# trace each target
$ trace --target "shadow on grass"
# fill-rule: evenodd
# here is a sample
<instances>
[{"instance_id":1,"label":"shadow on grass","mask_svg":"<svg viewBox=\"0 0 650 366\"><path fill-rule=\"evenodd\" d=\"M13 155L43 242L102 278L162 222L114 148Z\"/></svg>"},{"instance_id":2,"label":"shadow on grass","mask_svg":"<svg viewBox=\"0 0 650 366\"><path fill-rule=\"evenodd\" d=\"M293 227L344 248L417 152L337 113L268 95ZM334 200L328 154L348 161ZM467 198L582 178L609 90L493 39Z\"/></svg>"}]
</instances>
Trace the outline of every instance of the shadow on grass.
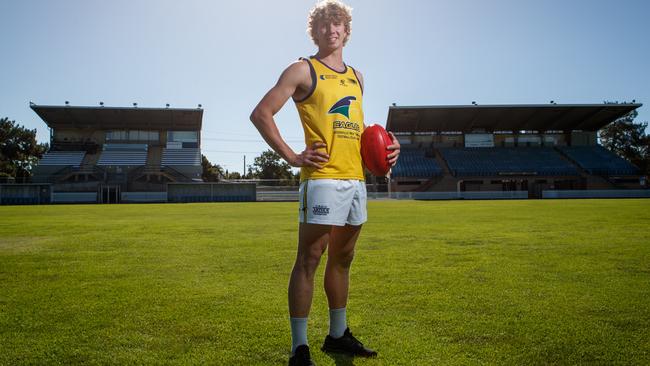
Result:
<instances>
[{"instance_id":1,"label":"shadow on grass","mask_svg":"<svg viewBox=\"0 0 650 366\"><path fill-rule=\"evenodd\" d=\"M334 361L336 366L354 366L353 360L354 358L353 357L342 354L330 353L325 353L326 355Z\"/></svg>"}]
</instances>

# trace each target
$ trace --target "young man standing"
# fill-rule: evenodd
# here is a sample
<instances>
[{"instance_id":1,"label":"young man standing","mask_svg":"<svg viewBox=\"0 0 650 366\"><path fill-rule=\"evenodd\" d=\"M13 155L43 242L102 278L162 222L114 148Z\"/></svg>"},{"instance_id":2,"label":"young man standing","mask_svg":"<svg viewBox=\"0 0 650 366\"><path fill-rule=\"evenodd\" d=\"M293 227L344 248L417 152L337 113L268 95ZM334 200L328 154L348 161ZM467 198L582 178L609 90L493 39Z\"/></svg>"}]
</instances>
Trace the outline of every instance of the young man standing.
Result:
<instances>
[{"instance_id":1,"label":"young man standing","mask_svg":"<svg viewBox=\"0 0 650 366\"><path fill-rule=\"evenodd\" d=\"M318 48L317 55L292 63L281 75L277 83L262 99L251 114L251 120L269 145L292 166L301 168L299 228L299 239L296 259L289 282L289 308L292 337L292 354L289 365L312 365L307 339L307 320L313 297L314 275L323 253L328 250L324 284L330 310L330 329L322 347L323 351L366 357L376 356L376 352L366 347L352 335L347 326L346 311L349 283L349 271L353 258L355 245L363 223L367 220L365 182L360 152L360 137L364 127L362 106L363 80L361 73L343 62L343 48L350 36L351 8L337 1L327 0L319 3L309 12L308 31ZM300 153L295 153L282 138L273 118L291 96L297 106L305 135L306 149ZM392 133L390 164L395 165L399 153L399 143Z\"/></svg>"}]
</instances>

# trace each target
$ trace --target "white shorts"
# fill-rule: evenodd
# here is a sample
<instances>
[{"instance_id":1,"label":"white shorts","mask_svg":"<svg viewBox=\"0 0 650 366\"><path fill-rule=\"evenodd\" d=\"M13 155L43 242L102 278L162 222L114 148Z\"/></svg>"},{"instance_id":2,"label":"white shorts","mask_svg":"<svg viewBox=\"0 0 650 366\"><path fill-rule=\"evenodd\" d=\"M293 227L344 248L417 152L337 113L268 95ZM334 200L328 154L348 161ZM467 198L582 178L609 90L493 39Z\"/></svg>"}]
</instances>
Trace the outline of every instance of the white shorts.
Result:
<instances>
[{"instance_id":1,"label":"white shorts","mask_svg":"<svg viewBox=\"0 0 650 366\"><path fill-rule=\"evenodd\" d=\"M364 181L354 180L328 179L305 180L300 184L299 191L299 219L300 223L306 223L330 225L343 226L347 224L352 225L360 225L367 221L367 193Z\"/></svg>"}]
</instances>

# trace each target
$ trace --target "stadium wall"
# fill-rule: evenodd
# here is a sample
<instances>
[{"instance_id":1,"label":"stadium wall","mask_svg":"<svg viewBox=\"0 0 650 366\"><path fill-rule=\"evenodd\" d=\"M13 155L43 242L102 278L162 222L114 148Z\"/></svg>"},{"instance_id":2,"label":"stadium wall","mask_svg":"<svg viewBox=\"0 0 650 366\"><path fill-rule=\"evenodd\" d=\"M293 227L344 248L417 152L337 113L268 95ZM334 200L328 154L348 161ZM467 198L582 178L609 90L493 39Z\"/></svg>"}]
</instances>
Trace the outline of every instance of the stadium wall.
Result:
<instances>
[{"instance_id":1,"label":"stadium wall","mask_svg":"<svg viewBox=\"0 0 650 366\"><path fill-rule=\"evenodd\" d=\"M426 192L367 192L368 199L403 199L426 200L454 200L458 199L477 200L522 199L529 199L529 191L458 191L434 192L428 191ZM612 189L610 190L546 190L542 191L542 198L546 199L557 198L650 198L650 190L620 190ZM298 201L298 192L285 191L283 192L258 192L258 201Z\"/></svg>"},{"instance_id":2,"label":"stadium wall","mask_svg":"<svg viewBox=\"0 0 650 366\"><path fill-rule=\"evenodd\" d=\"M252 202L256 201L256 184L252 183L169 183L167 186L167 202Z\"/></svg>"},{"instance_id":3,"label":"stadium wall","mask_svg":"<svg viewBox=\"0 0 650 366\"><path fill-rule=\"evenodd\" d=\"M650 198L650 190L629 190L627 189L623 190L613 189L611 190L546 190L542 191L542 198L547 199L581 198Z\"/></svg>"},{"instance_id":4,"label":"stadium wall","mask_svg":"<svg viewBox=\"0 0 650 366\"><path fill-rule=\"evenodd\" d=\"M298 191L257 192L255 183L168 183L168 192L121 192L120 198L122 203L187 202L244 202L267 201L298 201ZM51 184L0 184L0 205L50 204L83 203L98 203L98 192L52 192ZM445 200L466 199L470 200L523 199L529 198L529 193L525 191L462 191L430 192L367 192L368 199L403 199L426 200ZM613 198L650 198L650 190L609 189L607 190L543 190L540 198L547 199Z\"/></svg>"},{"instance_id":5,"label":"stadium wall","mask_svg":"<svg viewBox=\"0 0 650 366\"><path fill-rule=\"evenodd\" d=\"M168 197L167 192L121 192L121 203L162 203L167 202Z\"/></svg>"},{"instance_id":6,"label":"stadium wall","mask_svg":"<svg viewBox=\"0 0 650 366\"><path fill-rule=\"evenodd\" d=\"M427 200L443 200L466 199L528 199L528 191L463 191L459 192L455 191L449 191L447 192L367 192L368 199L404 199ZM258 201L298 201L298 191L285 191L283 192L258 192Z\"/></svg>"},{"instance_id":7,"label":"stadium wall","mask_svg":"<svg viewBox=\"0 0 650 366\"><path fill-rule=\"evenodd\" d=\"M528 199L528 191L466 191L456 192L452 191L450 192L404 192L380 193L368 192L368 199L379 199L383 198L402 199L431 200L442 200L465 199L477 200L486 199Z\"/></svg>"},{"instance_id":8,"label":"stadium wall","mask_svg":"<svg viewBox=\"0 0 650 366\"><path fill-rule=\"evenodd\" d=\"M34 204L46 204L51 203L51 184L0 184L0 205L11 205Z\"/></svg>"},{"instance_id":9,"label":"stadium wall","mask_svg":"<svg viewBox=\"0 0 650 366\"><path fill-rule=\"evenodd\" d=\"M238 202L257 201L256 185L252 183L170 183L167 187L169 192L120 192L120 203L185 202ZM86 192L52 192L52 184L0 184L0 205L47 204L92 203L99 203L98 191Z\"/></svg>"},{"instance_id":10,"label":"stadium wall","mask_svg":"<svg viewBox=\"0 0 650 366\"><path fill-rule=\"evenodd\" d=\"M98 201L97 192L53 192L52 195L52 203L97 203Z\"/></svg>"}]
</instances>

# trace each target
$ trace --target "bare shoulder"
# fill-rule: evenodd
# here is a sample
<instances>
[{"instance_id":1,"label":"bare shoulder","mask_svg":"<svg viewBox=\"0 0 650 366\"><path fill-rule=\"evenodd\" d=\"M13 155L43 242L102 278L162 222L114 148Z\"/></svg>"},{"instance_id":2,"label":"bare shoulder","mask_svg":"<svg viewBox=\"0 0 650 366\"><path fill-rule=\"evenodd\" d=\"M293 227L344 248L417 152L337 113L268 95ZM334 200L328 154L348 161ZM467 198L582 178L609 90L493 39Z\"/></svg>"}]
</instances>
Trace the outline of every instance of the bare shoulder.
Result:
<instances>
[{"instance_id":1,"label":"bare shoulder","mask_svg":"<svg viewBox=\"0 0 650 366\"><path fill-rule=\"evenodd\" d=\"M310 76L310 70L309 66L306 61L302 60L298 60L291 63L283 72L280 79L287 79L287 81L291 81L295 84L301 84L309 80Z\"/></svg>"},{"instance_id":2,"label":"bare shoulder","mask_svg":"<svg viewBox=\"0 0 650 366\"><path fill-rule=\"evenodd\" d=\"M300 59L293 62L288 66L291 68L295 68L300 70L304 72L309 72L310 69L308 61L305 59Z\"/></svg>"},{"instance_id":3,"label":"bare shoulder","mask_svg":"<svg viewBox=\"0 0 650 366\"><path fill-rule=\"evenodd\" d=\"M297 60L289 65L283 72L278 82L278 86L287 88L295 99L301 99L308 94L313 82L309 64L304 60Z\"/></svg>"}]
</instances>

